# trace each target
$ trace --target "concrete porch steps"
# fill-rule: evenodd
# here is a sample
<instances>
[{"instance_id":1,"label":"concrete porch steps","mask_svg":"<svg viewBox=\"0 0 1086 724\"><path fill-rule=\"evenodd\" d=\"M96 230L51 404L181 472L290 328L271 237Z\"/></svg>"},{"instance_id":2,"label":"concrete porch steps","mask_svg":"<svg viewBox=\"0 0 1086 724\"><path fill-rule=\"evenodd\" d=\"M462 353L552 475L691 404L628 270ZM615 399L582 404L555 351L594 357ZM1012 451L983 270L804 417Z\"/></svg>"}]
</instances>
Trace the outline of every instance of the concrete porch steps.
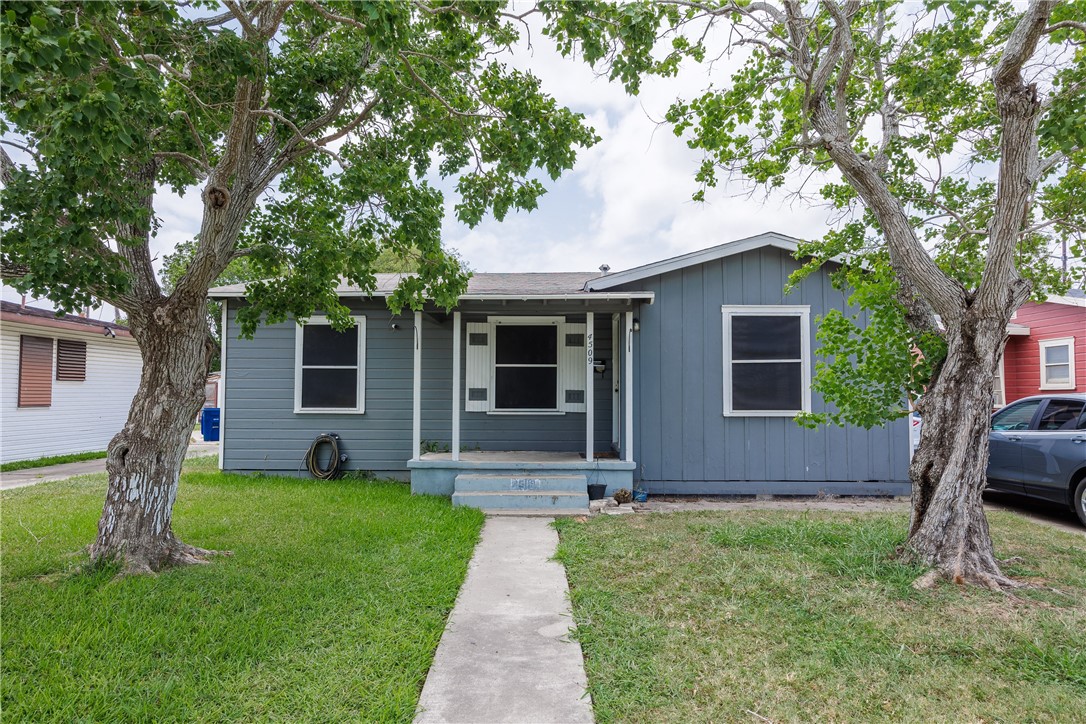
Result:
<instances>
[{"instance_id":1,"label":"concrete porch steps","mask_svg":"<svg viewBox=\"0 0 1086 724\"><path fill-rule=\"evenodd\" d=\"M570 474L551 474L526 472L522 474L487 474L468 473L457 475L454 482L454 491L458 493L465 492L528 492L545 490L550 491L580 492L584 494L587 490L587 479L586 475Z\"/></svg>"},{"instance_id":2,"label":"concrete porch steps","mask_svg":"<svg viewBox=\"0 0 1086 724\"><path fill-rule=\"evenodd\" d=\"M455 477L452 499L452 505L474 507L487 512L518 511L521 515L525 511L537 511L551 515L573 515L588 512L587 479L585 475L554 475L462 474Z\"/></svg>"},{"instance_id":3,"label":"concrete porch steps","mask_svg":"<svg viewBox=\"0 0 1086 724\"><path fill-rule=\"evenodd\" d=\"M454 506L459 505L477 508L487 512L514 509L522 510L533 509L553 515L564 513L574 514L588 511L588 492L575 492L560 490L534 490L532 491L488 491L454 492L452 502Z\"/></svg>"}]
</instances>

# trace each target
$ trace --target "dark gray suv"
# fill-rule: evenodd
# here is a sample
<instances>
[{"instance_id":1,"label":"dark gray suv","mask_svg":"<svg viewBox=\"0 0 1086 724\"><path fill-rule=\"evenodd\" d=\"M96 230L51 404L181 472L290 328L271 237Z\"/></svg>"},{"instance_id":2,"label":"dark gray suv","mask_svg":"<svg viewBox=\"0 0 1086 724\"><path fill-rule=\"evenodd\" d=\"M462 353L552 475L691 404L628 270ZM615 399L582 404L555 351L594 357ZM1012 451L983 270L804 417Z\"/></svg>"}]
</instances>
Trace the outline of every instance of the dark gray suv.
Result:
<instances>
[{"instance_id":1,"label":"dark gray suv","mask_svg":"<svg viewBox=\"0 0 1086 724\"><path fill-rule=\"evenodd\" d=\"M1086 394L1070 394L1033 396L1016 401L994 413L989 439L990 443L987 483L989 489L1035 497L1069 506L1086 526L1086 405Z\"/></svg>"}]
</instances>

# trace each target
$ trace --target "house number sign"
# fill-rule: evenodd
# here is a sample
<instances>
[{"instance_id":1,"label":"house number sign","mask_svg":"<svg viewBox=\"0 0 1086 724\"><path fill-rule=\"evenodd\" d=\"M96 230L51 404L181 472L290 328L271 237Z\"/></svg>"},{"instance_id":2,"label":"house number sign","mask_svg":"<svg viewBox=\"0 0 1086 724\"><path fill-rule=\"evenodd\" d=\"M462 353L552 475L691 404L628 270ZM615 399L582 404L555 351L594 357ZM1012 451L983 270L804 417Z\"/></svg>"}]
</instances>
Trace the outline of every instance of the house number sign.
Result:
<instances>
[{"instance_id":1,"label":"house number sign","mask_svg":"<svg viewBox=\"0 0 1086 724\"><path fill-rule=\"evenodd\" d=\"M542 483L541 479L537 478L512 478L510 482L510 489L515 490L536 490L541 489Z\"/></svg>"}]
</instances>

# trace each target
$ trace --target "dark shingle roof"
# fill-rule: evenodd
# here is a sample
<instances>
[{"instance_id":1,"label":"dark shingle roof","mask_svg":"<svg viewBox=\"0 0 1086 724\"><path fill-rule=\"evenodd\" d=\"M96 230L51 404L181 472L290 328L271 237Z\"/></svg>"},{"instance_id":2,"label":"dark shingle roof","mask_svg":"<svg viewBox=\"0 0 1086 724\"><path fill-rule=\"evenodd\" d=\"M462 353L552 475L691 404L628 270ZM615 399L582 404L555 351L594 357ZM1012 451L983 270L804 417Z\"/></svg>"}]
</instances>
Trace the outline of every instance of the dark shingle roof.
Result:
<instances>
[{"instance_id":1,"label":"dark shingle roof","mask_svg":"<svg viewBox=\"0 0 1086 724\"><path fill-rule=\"evenodd\" d=\"M601 276L600 272L539 272L535 273L476 273L469 280L464 297L491 296L502 298L513 298L519 296L556 295L579 296L601 296L585 290L586 283ZM376 288L372 291L372 296L386 296L393 291L405 274L376 274ZM245 283L214 288L210 291L211 297L231 297L244 295ZM361 293L357 287L342 282L337 288L337 294L355 297Z\"/></svg>"},{"instance_id":2,"label":"dark shingle roof","mask_svg":"<svg viewBox=\"0 0 1086 724\"><path fill-rule=\"evenodd\" d=\"M0 300L0 311L30 318L27 322L32 323L33 318L64 321L64 322L80 324L99 329L108 328L116 330L128 330L126 326L107 321L97 320L70 314L63 314L58 316L56 312L49 310L33 307L23 306L17 303Z\"/></svg>"}]
</instances>

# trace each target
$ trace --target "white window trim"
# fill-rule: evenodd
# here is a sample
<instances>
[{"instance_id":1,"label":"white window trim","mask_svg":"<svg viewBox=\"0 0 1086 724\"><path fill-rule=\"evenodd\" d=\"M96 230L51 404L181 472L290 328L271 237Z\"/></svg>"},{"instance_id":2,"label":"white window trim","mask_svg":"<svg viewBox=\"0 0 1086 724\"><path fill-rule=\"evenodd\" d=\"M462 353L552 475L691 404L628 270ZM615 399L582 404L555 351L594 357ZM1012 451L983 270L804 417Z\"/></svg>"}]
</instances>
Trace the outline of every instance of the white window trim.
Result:
<instances>
[{"instance_id":1,"label":"white window trim","mask_svg":"<svg viewBox=\"0 0 1086 724\"><path fill-rule=\"evenodd\" d=\"M1005 367L1004 363L1005 357L1005 348L1004 352L1000 355L998 367L998 374L999 384L998 389L993 390L994 396L998 394L998 401L993 398L993 409L1000 409L1007 405L1006 398L1005 371Z\"/></svg>"},{"instance_id":2,"label":"white window trim","mask_svg":"<svg viewBox=\"0 0 1086 724\"><path fill-rule=\"evenodd\" d=\"M722 305L722 321L723 361L722 368L723 396L723 416L728 417L793 417L799 413L811 411L811 360L810 337L810 305ZM732 408L731 368L732 364L731 335L731 319L732 315L747 316L799 316L801 321L801 376L802 410L736 410ZM772 362L776 360L762 360L762 362ZM780 360L790 362L796 360Z\"/></svg>"},{"instance_id":3,"label":"white window trim","mask_svg":"<svg viewBox=\"0 0 1086 724\"><path fill-rule=\"evenodd\" d=\"M1076 386L1075 353L1075 337L1070 337L1039 340L1039 354L1040 390L1074 390ZM1046 352L1048 348L1066 346L1068 350L1068 358L1069 378L1066 383L1060 382L1054 383L1048 382L1046 372Z\"/></svg>"},{"instance_id":4,"label":"white window trim","mask_svg":"<svg viewBox=\"0 0 1086 724\"><path fill-rule=\"evenodd\" d=\"M488 408L486 415L562 415L566 414L560 407L559 387L561 356L556 350L556 365L508 365L522 367L554 367L556 371L555 396L556 408L496 408L495 386L497 366L496 359L497 338L496 327L501 325L518 326L555 326L557 334L560 338L561 326L565 321L565 316L489 316L487 320L489 327L490 350L489 371ZM562 340L558 339L559 345Z\"/></svg>"},{"instance_id":5,"label":"white window trim","mask_svg":"<svg viewBox=\"0 0 1086 724\"><path fill-rule=\"evenodd\" d=\"M358 369L356 397L358 404L355 408L303 408L301 404L302 384L303 329L308 325L329 325L330 321L326 316L318 315L310 318L304 323L297 324L295 328L295 366L294 389L294 414L365 414L366 329L366 317L362 315L350 315L358 328ZM354 369L354 366L346 365L312 365L308 368L343 369Z\"/></svg>"}]
</instances>

